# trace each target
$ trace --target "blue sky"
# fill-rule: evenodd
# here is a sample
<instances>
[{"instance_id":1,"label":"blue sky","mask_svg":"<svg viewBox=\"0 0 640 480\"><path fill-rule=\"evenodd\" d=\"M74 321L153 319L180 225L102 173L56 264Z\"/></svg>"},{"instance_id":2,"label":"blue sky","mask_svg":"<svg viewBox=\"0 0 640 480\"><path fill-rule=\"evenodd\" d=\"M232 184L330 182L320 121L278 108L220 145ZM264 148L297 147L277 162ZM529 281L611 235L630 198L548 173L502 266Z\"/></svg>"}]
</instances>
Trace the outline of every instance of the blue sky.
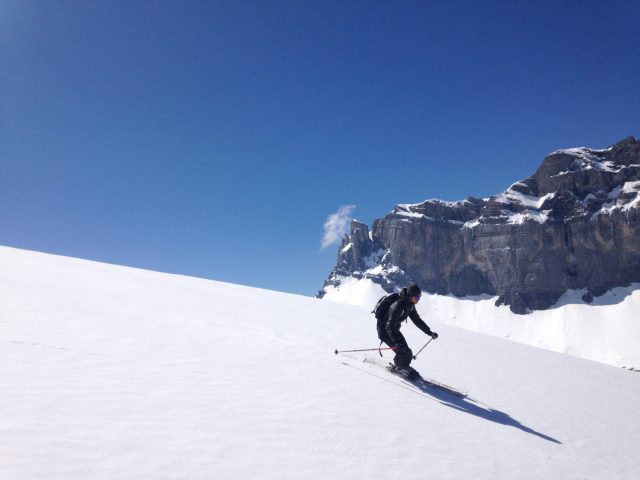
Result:
<instances>
[{"instance_id":1,"label":"blue sky","mask_svg":"<svg viewBox=\"0 0 640 480\"><path fill-rule=\"evenodd\" d=\"M335 262L336 246L320 250L324 221L341 206L354 205L353 216L369 224L400 203L414 203L433 197L451 200L495 194L533 173L546 154L558 148L577 146L605 147L629 135L640 135L640 12L636 2L551 2L211 1L55 1L4 0L0 12L0 244L310 295L318 291Z\"/></svg>"}]
</instances>

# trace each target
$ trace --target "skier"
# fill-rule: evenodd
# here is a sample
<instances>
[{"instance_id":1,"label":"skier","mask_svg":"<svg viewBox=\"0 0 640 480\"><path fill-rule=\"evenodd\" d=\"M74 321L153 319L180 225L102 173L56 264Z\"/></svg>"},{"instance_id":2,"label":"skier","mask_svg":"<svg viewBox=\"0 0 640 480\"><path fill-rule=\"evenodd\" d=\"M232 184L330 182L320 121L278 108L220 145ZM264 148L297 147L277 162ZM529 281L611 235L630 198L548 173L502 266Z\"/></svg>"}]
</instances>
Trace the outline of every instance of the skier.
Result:
<instances>
[{"instance_id":1,"label":"skier","mask_svg":"<svg viewBox=\"0 0 640 480\"><path fill-rule=\"evenodd\" d=\"M438 339L438 333L432 332L429 327L420 317L415 307L419 301L421 296L421 291L418 285L414 284L402 289L398 297L389 307L387 312L376 312L376 316L380 315L378 333L379 339L390 347L395 349L394 365L389 367L392 372L400 374L409 378L419 378L420 374L414 369L410 365L412 358L412 352L400 330L401 322L405 320L409 317L418 328L434 339Z\"/></svg>"}]
</instances>

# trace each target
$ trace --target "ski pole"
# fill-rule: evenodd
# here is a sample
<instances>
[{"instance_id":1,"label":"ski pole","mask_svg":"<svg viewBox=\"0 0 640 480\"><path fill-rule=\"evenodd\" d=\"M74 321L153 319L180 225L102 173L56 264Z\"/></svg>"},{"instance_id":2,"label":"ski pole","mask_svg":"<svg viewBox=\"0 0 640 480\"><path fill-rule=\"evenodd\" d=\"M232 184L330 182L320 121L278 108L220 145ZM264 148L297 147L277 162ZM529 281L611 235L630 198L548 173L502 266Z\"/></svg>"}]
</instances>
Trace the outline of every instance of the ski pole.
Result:
<instances>
[{"instance_id":1,"label":"ski pole","mask_svg":"<svg viewBox=\"0 0 640 480\"><path fill-rule=\"evenodd\" d=\"M340 351L336 349L334 352L336 355L339 353L362 352L367 351L392 350L394 350L397 348L395 347L387 347L383 348L378 348L366 349L348 350L344 350Z\"/></svg>"},{"instance_id":2,"label":"ski pole","mask_svg":"<svg viewBox=\"0 0 640 480\"><path fill-rule=\"evenodd\" d=\"M412 358L415 360L422 350L424 350L429 343L434 339L432 338L430 338L426 343Z\"/></svg>"}]
</instances>

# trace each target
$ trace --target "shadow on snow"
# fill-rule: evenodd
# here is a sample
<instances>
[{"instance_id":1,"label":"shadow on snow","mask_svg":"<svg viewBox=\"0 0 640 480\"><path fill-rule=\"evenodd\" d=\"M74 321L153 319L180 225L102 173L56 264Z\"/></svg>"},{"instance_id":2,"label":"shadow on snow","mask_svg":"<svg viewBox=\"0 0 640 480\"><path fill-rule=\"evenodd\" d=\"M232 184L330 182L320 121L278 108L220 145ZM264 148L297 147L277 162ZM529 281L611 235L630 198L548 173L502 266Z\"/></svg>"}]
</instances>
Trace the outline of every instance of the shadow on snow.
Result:
<instances>
[{"instance_id":1,"label":"shadow on snow","mask_svg":"<svg viewBox=\"0 0 640 480\"><path fill-rule=\"evenodd\" d=\"M443 405L502 425L514 427L522 431L536 436L544 440L561 445L563 443L552 437L548 436L522 424L504 412L494 409L480 402L468 397L464 398L458 396L445 390L415 382L411 382L405 379L400 383L392 381L391 379L374 373L362 368L342 361L342 364L351 368L385 381L399 387L412 391L417 394L425 396L439 402Z\"/></svg>"},{"instance_id":2,"label":"shadow on snow","mask_svg":"<svg viewBox=\"0 0 640 480\"><path fill-rule=\"evenodd\" d=\"M506 426L511 426L545 440L558 444L563 443L554 438L543 434L522 424L504 412L494 409L488 406L483 406L469 398L462 398L437 388L411 383L417 388L424 393L438 400L441 404L457 410L466 413Z\"/></svg>"}]
</instances>

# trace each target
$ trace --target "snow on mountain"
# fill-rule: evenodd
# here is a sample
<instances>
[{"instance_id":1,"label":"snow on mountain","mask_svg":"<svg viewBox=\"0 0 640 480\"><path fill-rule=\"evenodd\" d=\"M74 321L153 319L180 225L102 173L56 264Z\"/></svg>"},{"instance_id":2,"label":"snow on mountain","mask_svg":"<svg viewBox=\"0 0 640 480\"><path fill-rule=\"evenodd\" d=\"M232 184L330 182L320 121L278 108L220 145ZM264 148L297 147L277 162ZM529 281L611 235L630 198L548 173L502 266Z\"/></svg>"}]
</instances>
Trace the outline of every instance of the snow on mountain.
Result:
<instances>
[{"instance_id":1,"label":"snow on mountain","mask_svg":"<svg viewBox=\"0 0 640 480\"><path fill-rule=\"evenodd\" d=\"M426 375L469 391L474 400L457 398L439 391L419 391L387 373L361 363L364 353L334 355L332 350L376 346L374 321L367 308L252 288L0 247L0 477L13 480L49 479L351 479L355 478L520 479L636 479L640 473L640 463L636 451L640 436L637 400L640 396L640 376L636 373L479 334L438 323L448 315L435 316L432 297L418 306L422 314L440 335L413 364ZM422 346L426 337L409 323L403 330L414 349Z\"/></svg>"},{"instance_id":2,"label":"snow on mountain","mask_svg":"<svg viewBox=\"0 0 640 480\"><path fill-rule=\"evenodd\" d=\"M387 294L380 285L375 283L368 278L358 279L351 277L341 277L339 287L328 286L324 299L356 305L372 308L381 297ZM377 269L383 268L378 265Z\"/></svg>"},{"instance_id":3,"label":"snow on mountain","mask_svg":"<svg viewBox=\"0 0 640 480\"><path fill-rule=\"evenodd\" d=\"M531 207L539 210L546 201L553 198L556 194L555 192L549 193L543 196L539 197L528 195L511 188L503 193L495 196L494 198L496 202L509 204L514 203L518 203L528 207ZM522 186L522 183L517 183L512 186Z\"/></svg>"},{"instance_id":4,"label":"snow on mountain","mask_svg":"<svg viewBox=\"0 0 640 480\"><path fill-rule=\"evenodd\" d=\"M585 147L578 147L574 148L560 149L551 153L551 155L564 155L576 157L576 160L570 164L569 169L558 172L555 176L565 175L572 171L581 170L598 170L610 172L617 172L621 169L613 162L608 161L602 162L599 157L612 151L614 147L610 147L606 149L593 149Z\"/></svg>"}]
</instances>

